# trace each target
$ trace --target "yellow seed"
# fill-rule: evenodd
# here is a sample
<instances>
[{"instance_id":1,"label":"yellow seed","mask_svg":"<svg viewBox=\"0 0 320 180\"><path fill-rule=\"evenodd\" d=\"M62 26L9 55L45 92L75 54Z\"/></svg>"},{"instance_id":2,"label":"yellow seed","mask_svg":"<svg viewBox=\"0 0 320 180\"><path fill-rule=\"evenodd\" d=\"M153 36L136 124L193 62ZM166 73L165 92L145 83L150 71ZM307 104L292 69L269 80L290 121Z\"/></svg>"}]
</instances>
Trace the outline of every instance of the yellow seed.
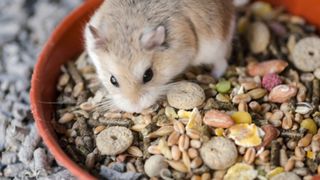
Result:
<instances>
[{"instance_id":1,"label":"yellow seed","mask_svg":"<svg viewBox=\"0 0 320 180\"><path fill-rule=\"evenodd\" d=\"M275 176L283 172L284 172L284 168L282 167L276 167L276 168L272 170L267 174L267 178L270 179Z\"/></svg>"},{"instance_id":2,"label":"yellow seed","mask_svg":"<svg viewBox=\"0 0 320 180\"><path fill-rule=\"evenodd\" d=\"M300 125L301 127L307 129L309 133L314 134L318 133L317 132L317 126L314 121L313 119L306 119L302 121Z\"/></svg>"},{"instance_id":3,"label":"yellow seed","mask_svg":"<svg viewBox=\"0 0 320 180\"><path fill-rule=\"evenodd\" d=\"M180 110L179 109L178 114L179 118L182 119L189 119L191 115L191 112L190 111Z\"/></svg>"},{"instance_id":4,"label":"yellow seed","mask_svg":"<svg viewBox=\"0 0 320 180\"><path fill-rule=\"evenodd\" d=\"M216 128L215 130L215 134L218 136L223 136L224 130L223 128Z\"/></svg>"},{"instance_id":5,"label":"yellow seed","mask_svg":"<svg viewBox=\"0 0 320 180\"><path fill-rule=\"evenodd\" d=\"M307 152L307 158L311 159L315 159L315 153L313 151L309 150Z\"/></svg>"},{"instance_id":6,"label":"yellow seed","mask_svg":"<svg viewBox=\"0 0 320 180\"><path fill-rule=\"evenodd\" d=\"M240 111L233 113L231 116L231 117L235 122L236 123L238 124L243 123L248 123L248 124L252 123L252 120L251 115L247 112L241 111Z\"/></svg>"}]
</instances>

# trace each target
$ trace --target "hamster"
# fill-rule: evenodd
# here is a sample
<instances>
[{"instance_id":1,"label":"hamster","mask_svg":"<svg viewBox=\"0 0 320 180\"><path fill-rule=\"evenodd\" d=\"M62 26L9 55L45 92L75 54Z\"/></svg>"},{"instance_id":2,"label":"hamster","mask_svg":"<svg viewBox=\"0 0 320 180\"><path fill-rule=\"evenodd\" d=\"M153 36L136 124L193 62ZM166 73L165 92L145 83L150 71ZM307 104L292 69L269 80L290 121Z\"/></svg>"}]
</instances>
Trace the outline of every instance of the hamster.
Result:
<instances>
[{"instance_id":1,"label":"hamster","mask_svg":"<svg viewBox=\"0 0 320 180\"><path fill-rule=\"evenodd\" d=\"M222 76L228 65L226 58L231 45L234 23L234 9L232 0L106 0L97 10L86 25L84 32L85 43L86 49L96 68L99 77L102 83L107 89L111 104L109 105L123 111L130 112L140 112L154 104L159 98L165 94L173 78L182 73L187 67L205 64L214 65L213 74L216 77Z\"/></svg>"}]
</instances>

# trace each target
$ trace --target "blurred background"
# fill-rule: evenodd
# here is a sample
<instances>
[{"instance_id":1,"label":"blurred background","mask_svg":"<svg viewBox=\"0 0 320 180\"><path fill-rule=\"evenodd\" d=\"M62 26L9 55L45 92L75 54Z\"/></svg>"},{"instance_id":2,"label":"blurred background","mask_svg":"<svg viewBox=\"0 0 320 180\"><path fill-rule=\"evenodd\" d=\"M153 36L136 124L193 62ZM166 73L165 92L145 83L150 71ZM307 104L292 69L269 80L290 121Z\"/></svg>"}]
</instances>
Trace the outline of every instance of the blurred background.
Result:
<instances>
[{"instance_id":1,"label":"blurred background","mask_svg":"<svg viewBox=\"0 0 320 180\"><path fill-rule=\"evenodd\" d=\"M43 45L56 25L73 9L80 4L83 0L0 0L0 179L73 179L68 171L58 165L53 159L51 155L43 144L38 134L31 114L29 97L30 81L34 64Z\"/></svg>"}]
</instances>

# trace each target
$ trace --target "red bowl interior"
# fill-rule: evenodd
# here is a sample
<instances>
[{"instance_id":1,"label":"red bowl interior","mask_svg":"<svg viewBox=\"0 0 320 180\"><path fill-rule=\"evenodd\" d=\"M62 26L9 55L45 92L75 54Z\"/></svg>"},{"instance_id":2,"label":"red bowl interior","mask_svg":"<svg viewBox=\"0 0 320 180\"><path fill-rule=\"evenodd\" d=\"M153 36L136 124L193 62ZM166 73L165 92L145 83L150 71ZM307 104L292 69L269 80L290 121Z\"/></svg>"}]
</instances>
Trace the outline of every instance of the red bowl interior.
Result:
<instances>
[{"instance_id":1,"label":"red bowl interior","mask_svg":"<svg viewBox=\"0 0 320 180\"><path fill-rule=\"evenodd\" d=\"M60 72L60 67L68 61L73 59L79 55L83 50L84 43L82 38L84 26L96 8L100 5L103 0L87 0L69 15L60 23L47 42L38 59L32 78L32 85L30 94L31 100L31 106L38 130L45 143L58 162L71 171L71 173L80 179L96 179L96 178L76 164L63 150L59 145L56 139L56 135L50 124L54 113L54 105L45 102L56 102L56 85ZM298 15L304 16L307 20L316 25L320 29L320 4L319 0L309 0L305 1L297 0L265 0L277 5L284 5L292 12Z\"/></svg>"}]
</instances>

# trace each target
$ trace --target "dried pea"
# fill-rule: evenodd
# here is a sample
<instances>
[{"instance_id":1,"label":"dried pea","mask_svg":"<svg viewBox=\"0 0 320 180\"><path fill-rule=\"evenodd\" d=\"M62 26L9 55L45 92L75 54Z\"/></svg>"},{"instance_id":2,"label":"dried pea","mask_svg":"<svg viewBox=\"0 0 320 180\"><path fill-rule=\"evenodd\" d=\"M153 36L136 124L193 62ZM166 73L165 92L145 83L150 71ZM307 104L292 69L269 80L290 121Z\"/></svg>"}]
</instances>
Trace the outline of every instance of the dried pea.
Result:
<instances>
[{"instance_id":1,"label":"dried pea","mask_svg":"<svg viewBox=\"0 0 320 180\"><path fill-rule=\"evenodd\" d=\"M251 115L247 112L243 111L239 111L234 113L231 115L231 117L235 122L236 123L238 124L243 123L248 123L248 124L252 123L252 119Z\"/></svg>"},{"instance_id":2,"label":"dried pea","mask_svg":"<svg viewBox=\"0 0 320 180\"><path fill-rule=\"evenodd\" d=\"M216 90L220 93L226 93L231 89L231 85L230 81L228 81L222 80L224 81L220 81L217 85L216 83Z\"/></svg>"}]
</instances>

